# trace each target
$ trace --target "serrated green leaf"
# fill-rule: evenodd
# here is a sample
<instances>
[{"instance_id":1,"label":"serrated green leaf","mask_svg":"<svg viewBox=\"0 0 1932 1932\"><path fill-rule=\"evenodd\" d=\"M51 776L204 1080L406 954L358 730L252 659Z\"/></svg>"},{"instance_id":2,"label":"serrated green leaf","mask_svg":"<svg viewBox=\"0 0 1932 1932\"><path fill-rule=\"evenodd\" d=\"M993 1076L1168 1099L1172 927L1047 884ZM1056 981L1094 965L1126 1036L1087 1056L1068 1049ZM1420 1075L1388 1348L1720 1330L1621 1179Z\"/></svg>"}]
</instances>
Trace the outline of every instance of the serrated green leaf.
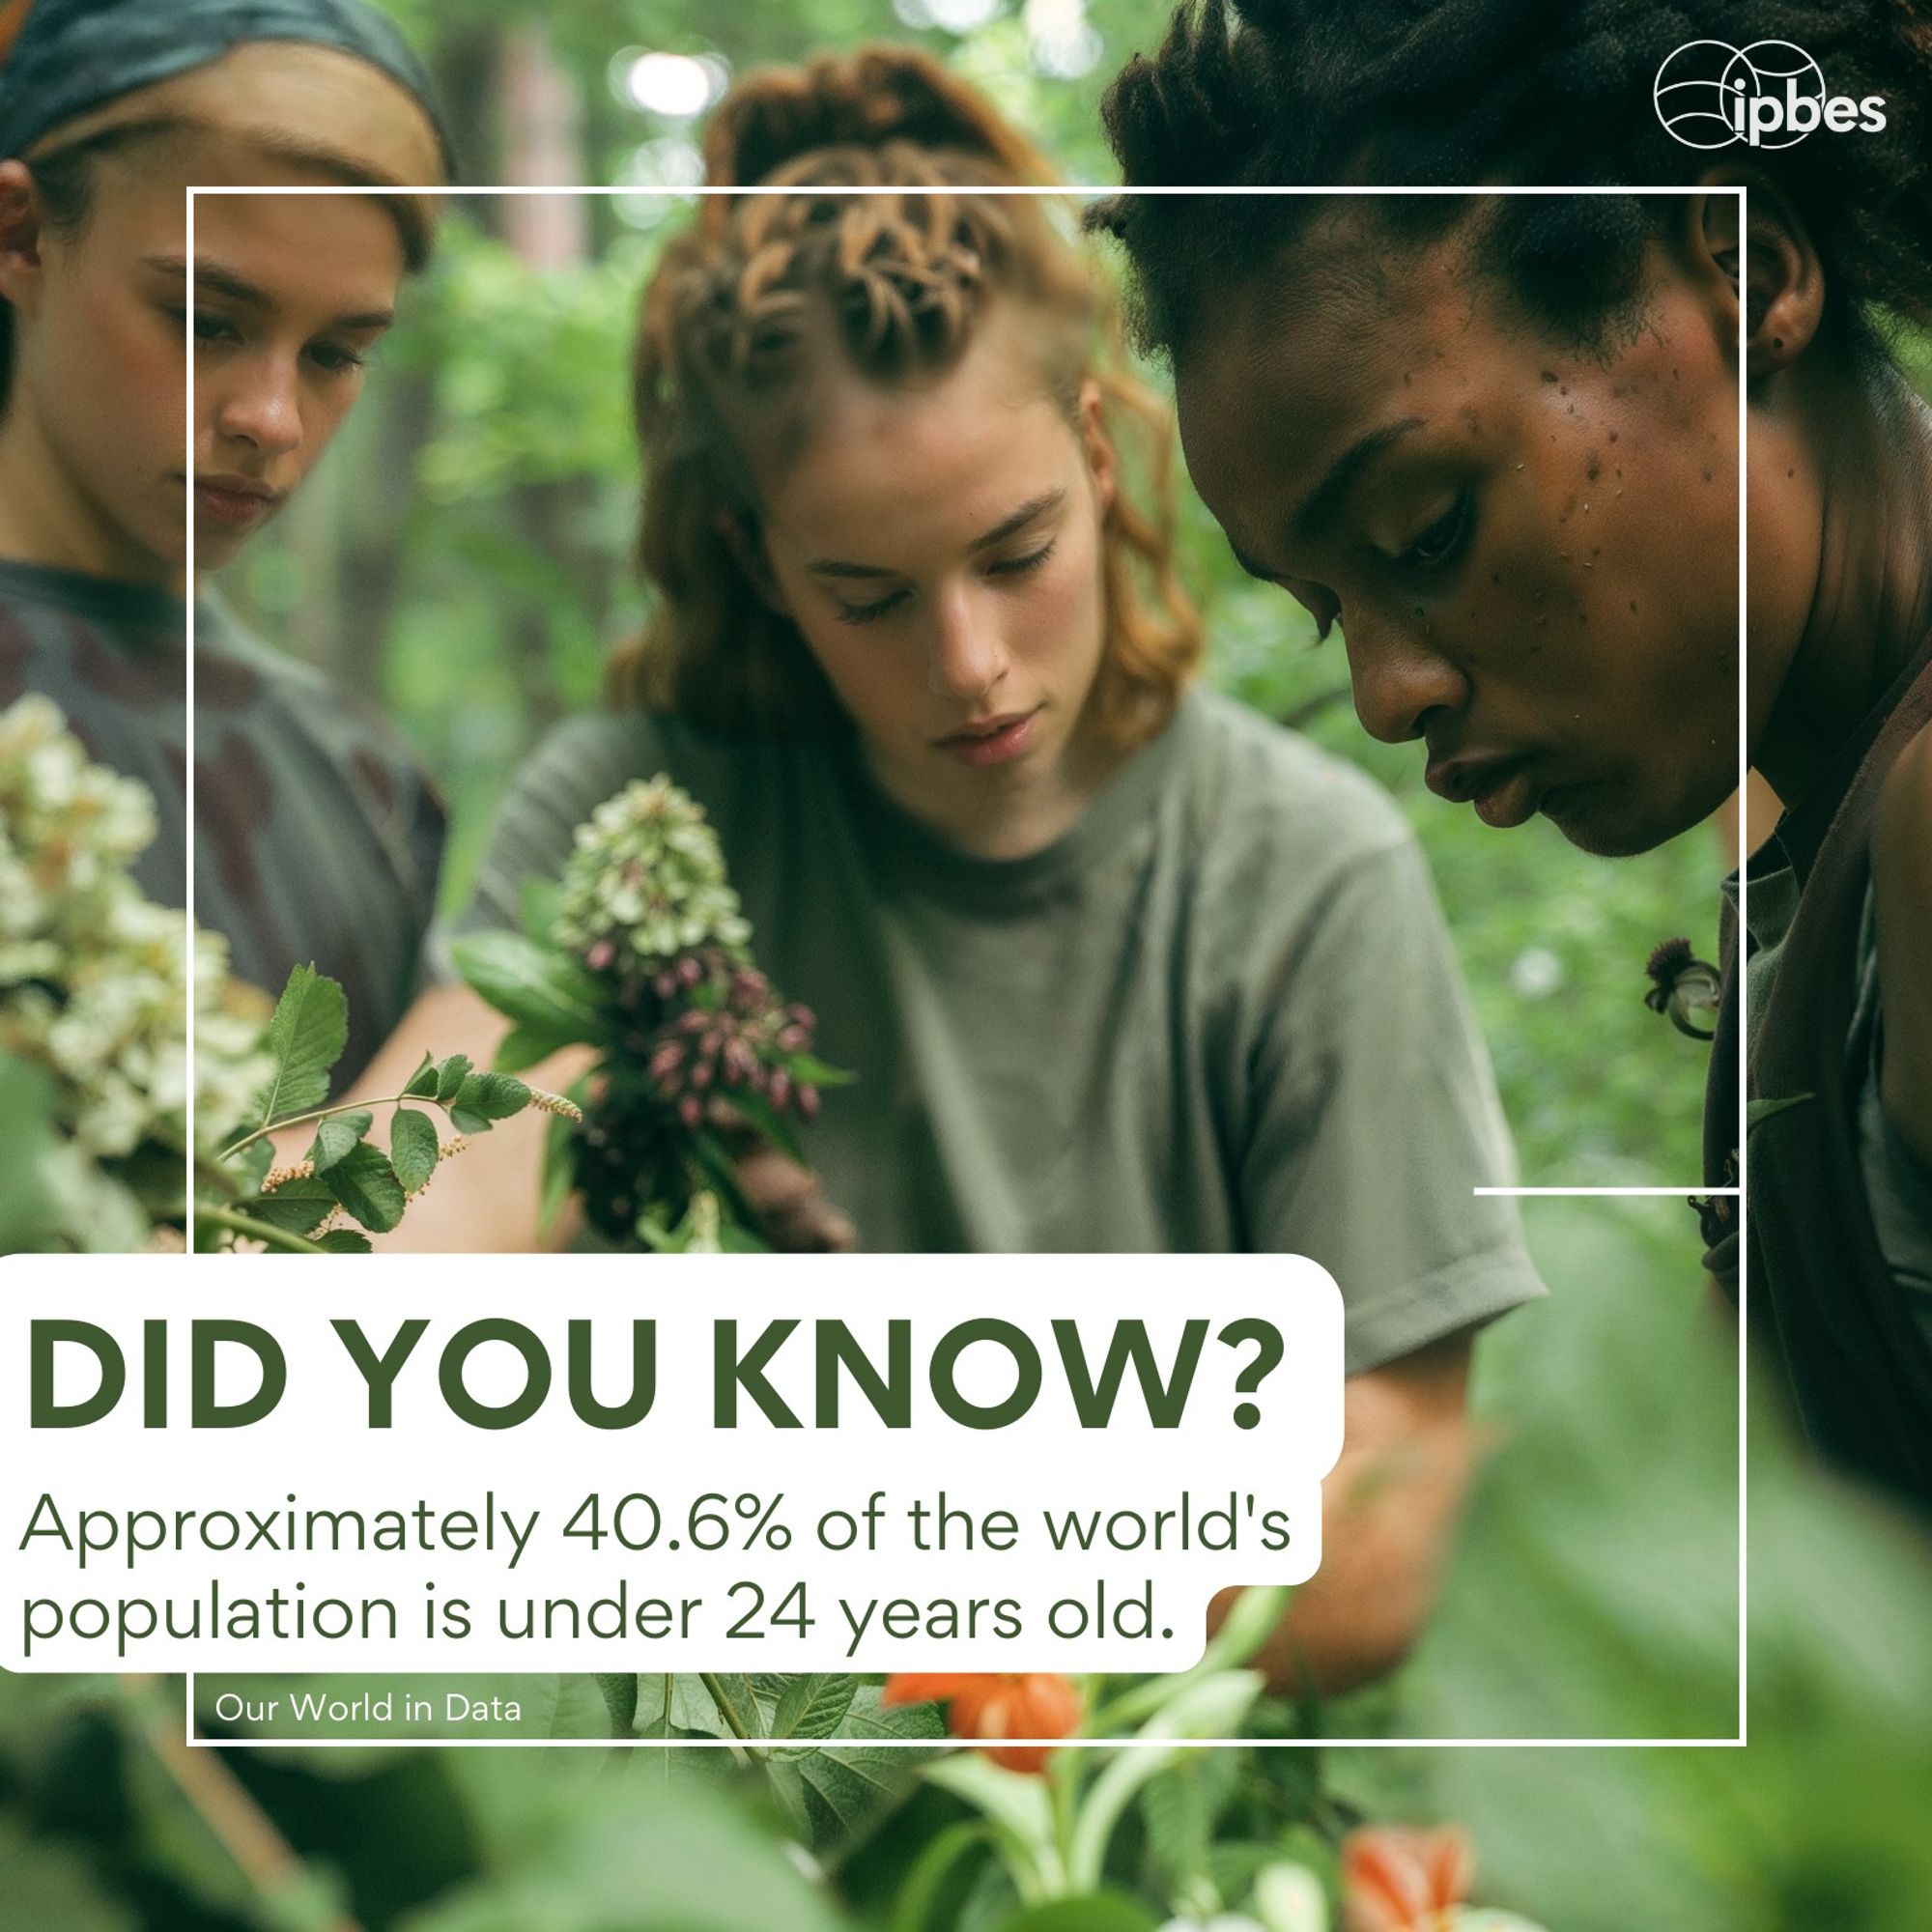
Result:
<instances>
[{"instance_id":1,"label":"serrated green leaf","mask_svg":"<svg viewBox=\"0 0 1932 1932\"><path fill-rule=\"evenodd\" d=\"M438 1091L440 1069L433 1056L426 1052L421 1063L403 1091L406 1097L434 1099Z\"/></svg>"},{"instance_id":2,"label":"serrated green leaf","mask_svg":"<svg viewBox=\"0 0 1932 1932\"><path fill-rule=\"evenodd\" d=\"M812 1845L820 1850L856 1837L905 1796L926 1766L937 1770L944 1729L938 1710L930 1705L883 1708L879 1685L860 1686L840 1722L838 1736L815 1748L786 1754L787 1762L795 1766L812 1825ZM936 1743L932 1753L896 1746L879 1748L872 1740L929 1739ZM1043 1791L1042 1779L1023 1780Z\"/></svg>"},{"instance_id":3,"label":"serrated green leaf","mask_svg":"<svg viewBox=\"0 0 1932 1932\"><path fill-rule=\"evenodd\" d=\"M390 1157L397 1180L407 1195L413 1195L426 1183L438 1164L440 1142L436 1125L425 1114L398 1106L390 1126Z\"/></svg>"},{"instance_id":4,"label":"serrated green leaf","mask_svg":"<svg viewBox=\"0 0 1932 1932\"><path fill-rule=\"evenodd\" d=\"M489 1005L521 1026L572 1042L600 1037L602 990L595 979L569 957L519 934L505 931L468 934L452 943L452 955L463 978Z\"/></svg>"},{"instance_id":5,"label":"serrated green leaf","mask_svg":"<svg viewBox=\"0 0 1932 1932\"><path fill-rule=\"evenodd\" d=\"M440 1104L446 1106L453 1100L471 1070L472 1063L468 1055L458 1054L449 1057L440 1064L435 1096Z\"/></svg>"},{"instance_id":6,"label":"serrated green leaf","mask_svg":"<svg viewBox=\"0 0 1932 1932\"><path fill-rule=\"evenodd\" d=\"M242 1212L284 1231L309 1236L338 1204L326 1179L318 1177L291 1181L270 1193L241 1204Z\"/></svg>"},{"instance_id":7,"label":"serrated green leaf","mask_svg":"<svg viewBox=\"0 0 1932 1932\"><path fill-rule=\"evenodd\" d=\"M263 1041L276 1065L256 1101L256 1125L265 1126L277 1120L323 1106L328 1097L329 1077L346 1045L348 1029L347 1003L340 983L318 973L312 965L300 965L292 970Z\"/></svg>"},{"instance_id":8,"label":"serrated green leaf","mask_svg":"<svg viewBox=\"0 0 1932 1932\"><path fill-rule=\"evenodd\" d=\"M1211 1750L1179 1760L1143 1788L1140 1797L1148 1852L1169 1895L1177 1894L1205 1872L1218 1819L1238 1789L1241 1766L1236 1753Z\"/></svg>"},{"instance_id":9,"label":"serrated green leaf","mask_svg":"<svg viewBox=\"0 0 1932 1932\"><path fill-rule=\"evenodd\" d=\"M386 1153L364 1140L321 1179L348 1214L373 1233L386 1233L400 1222L406 1205L404 1191Z\"/></svg>"},{"instance_id":10,"label":"serrated green leaf","mask_svg":"<svg viewBox=\"0 0 1932 1932\"><path fill-rule=\"evenodd\" d=\"M497 1121L516 1115L529 1103L529 1090L526 1083L508 1074L491 1071L469 1073L447 1104L452 1122L463 1133L478 1134L488 1131Z\"/></svg>"},{"instance_id":11,"label":"serrated green leaf","mask_svg":"<svg viewBox=\"0 0 1932 1932\"><path fill-rule=\"evenodd\" d=\"M365 1109L332 1117L320 1123L307 1155L319 1173L325 1173L334 1167L361 1142L373 1123L373 1114Z\"/></svg>"},{"instance_id":12,"label":"serrated green leaf","mask_svg":"<svg viewBox=\"0 0 1932 1932\"><path fill-rule=\"evenodd\" d=\"M789 1679L778 1700L769 1725L773 1738L807 1740L834 1736L851 1706L860 1682L856 1677L844 1675L803 1675Z\"/></svg>"},{"instance_id":13,"label":"serrated green leaf","mask_svg":"<svg viewBox=\"0 0 1932 1932\"><path fill-rule=\"evenodd\" d=\"M368 1254L372 1252L372 1245L367 1236L357 1230L346 1229L334 1229L319 1237L319 1244L328 1253Z\"/></svg>"}]
</instances>

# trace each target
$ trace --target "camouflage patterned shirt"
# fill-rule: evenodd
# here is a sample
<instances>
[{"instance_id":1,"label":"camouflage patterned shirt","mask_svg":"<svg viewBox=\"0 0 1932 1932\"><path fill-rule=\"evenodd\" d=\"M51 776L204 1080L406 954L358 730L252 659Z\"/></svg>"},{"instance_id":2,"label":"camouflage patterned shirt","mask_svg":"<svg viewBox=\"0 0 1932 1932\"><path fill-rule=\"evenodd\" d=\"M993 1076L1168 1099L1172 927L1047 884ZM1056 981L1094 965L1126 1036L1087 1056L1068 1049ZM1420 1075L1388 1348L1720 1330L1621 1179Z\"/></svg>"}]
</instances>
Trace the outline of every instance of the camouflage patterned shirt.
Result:
<instances>
[{"instance_id":1,"label":"camouflage patterned shirt","mask_svg":"<svg viewBox=\"0 0 1932 1932\"><path fill-rule=\"evenodd\" d=\"M352 1077L388 1036L418 987L444 832L443 809L420 769L389 733L355 712L313 670L273 654L244 632L219 600L205 596L196 608L195 892L198 922L228 938L237 975L273 994L294 965L310 961L346 986L352 1030L341 1070ZM146 783L156 797L160 832L135 871L139 885L158 903L182 906L186 898L185 604L157 589L0 561L0 709L31 690L53 700L96 759Z\"/></svg>"}]
</instances>

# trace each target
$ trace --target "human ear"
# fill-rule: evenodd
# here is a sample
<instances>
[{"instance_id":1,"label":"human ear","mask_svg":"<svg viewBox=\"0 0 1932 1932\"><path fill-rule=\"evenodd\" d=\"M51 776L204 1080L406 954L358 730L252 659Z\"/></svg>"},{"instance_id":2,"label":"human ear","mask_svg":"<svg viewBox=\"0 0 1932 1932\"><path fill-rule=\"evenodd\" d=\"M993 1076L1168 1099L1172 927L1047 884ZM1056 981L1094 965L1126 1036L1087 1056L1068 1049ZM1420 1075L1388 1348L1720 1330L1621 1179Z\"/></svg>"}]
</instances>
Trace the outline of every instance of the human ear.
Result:
<instances>
[{"instance_id":1,"label":"human ear","mask_svg":"<svg viewBox=\"0 0 1932 1932\"><path fill-rule=\"evenodd\" d=\"M1740 221L1740 197L1728 191L1690 196L1690 246L1693 262L1702 262L1729 290L1727 324L1735 331L1740 302L1743 308L1747 379L1755 382L1791 365L1817 337L1824 318L1825 285L1822 268L1805 223L1776 187L1759 177L1706 175L1707 187L1744 185L1748 209Z\"/></svg>"},{"instance_id":2,"label":"human ear","mask_svg":"<svg viewBox=\"0 0 1932 1932\"><path fill-rule=\"evenodd\" d=\"M43 219L38 189L25 163L16 159L0 160L0 296L16 309L32 311L42 280L43 264L40 249L43 232Z\"/></svg>"},{"instance_id":3,"label":"human ear","mask_svg":"<svg viewBox=\"0 0 1932 1932\"><path fill-rule=\"evenodd\" d=\"M726 509L717 512L713 524L760 601L778 615L789 617L791 613L772 569L762 536L753 519L747 513Z\"/></svg>"},{"instance_id":4,"label":"human ear","mask_svg":"<svg viewBox=\"0 0 1932 1932\"><path fill-rule=\"evenodd\" d=\"M1104 400L1098 380L1090 378L1082 383L1078 402L1081 439L1096 502L1103 516L1113 508L1118 486L1118 461L1112 441L1106 431L1103 412Z\"/></svg>"}]
</instances>

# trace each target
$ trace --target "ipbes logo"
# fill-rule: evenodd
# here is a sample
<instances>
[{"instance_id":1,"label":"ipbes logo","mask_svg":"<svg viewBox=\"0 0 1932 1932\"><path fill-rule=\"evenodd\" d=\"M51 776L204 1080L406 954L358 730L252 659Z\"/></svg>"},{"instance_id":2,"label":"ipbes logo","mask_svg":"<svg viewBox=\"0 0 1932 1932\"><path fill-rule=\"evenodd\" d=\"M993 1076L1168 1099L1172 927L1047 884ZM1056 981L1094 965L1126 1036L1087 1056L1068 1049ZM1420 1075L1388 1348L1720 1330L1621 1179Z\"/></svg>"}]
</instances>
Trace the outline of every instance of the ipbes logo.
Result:
<instances>
[{"instance_id":1,"label":"ipbes logo","mask_svg":"<svg viewBox=\"0 0 1932 1932\"><path fill-rule=\"evenodd\" d=\"M1861 99L1829 94L1819 64L1794 43L1768 39L1738 48L1715 40L1699 40L1680 45L1660 67L1654 89L1655 109L1664 129L1685 146L1715 151L1742 141L1753 149L1788 148L1822 127L1834 133L1882 131L1887 124L1884 98L1872 95Z\"/></svg>"}]
</instances>

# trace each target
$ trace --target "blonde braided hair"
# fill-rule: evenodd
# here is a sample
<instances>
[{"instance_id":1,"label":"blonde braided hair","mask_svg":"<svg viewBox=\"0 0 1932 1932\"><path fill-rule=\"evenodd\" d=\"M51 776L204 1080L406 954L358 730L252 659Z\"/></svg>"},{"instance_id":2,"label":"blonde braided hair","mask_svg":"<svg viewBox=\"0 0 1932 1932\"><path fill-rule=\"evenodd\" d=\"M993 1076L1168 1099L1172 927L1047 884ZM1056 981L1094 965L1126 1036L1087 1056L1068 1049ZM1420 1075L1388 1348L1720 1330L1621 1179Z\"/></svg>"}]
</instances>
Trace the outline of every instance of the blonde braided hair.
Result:
<instances>
[{"instance_id":1,"label":"blonde braided hair","mask_svg":"<svg viewBox=\"0 0 1932 1932\"><path fill-rule=\"evenodd\" d=\"M706 141L707 179L719 185L753 181L792 192L705 199L692 227L669 243L646 291L635 360L635 411L645 466L639 562L657 596L643 634L614 656L607 685L613 703L669 710L719 730L769 732L817 728L837 715L837 703L794 624L760 597L732 537L733 520L755 525L756 497L744 449L748 436L800 440L805 426L781 406L829 356L884 384L945 374L961 358L995 302L1020 305L1048 393L1073 421L1084 383L1099 384L1103 425L1123 470L1101 538L1109 635L1089 715L1103 740L1124 749L1164 724L1201 656L1201 625L1173 573L1171 430L1167 410L1129 373L1116 308L1075 242L1056 227L1057 205L1041 197L983 194L984 187L1050 183L1046 162L980 98L921 52L876 47L747 77L723 102Z\"/></svg>"}]
</instances>

